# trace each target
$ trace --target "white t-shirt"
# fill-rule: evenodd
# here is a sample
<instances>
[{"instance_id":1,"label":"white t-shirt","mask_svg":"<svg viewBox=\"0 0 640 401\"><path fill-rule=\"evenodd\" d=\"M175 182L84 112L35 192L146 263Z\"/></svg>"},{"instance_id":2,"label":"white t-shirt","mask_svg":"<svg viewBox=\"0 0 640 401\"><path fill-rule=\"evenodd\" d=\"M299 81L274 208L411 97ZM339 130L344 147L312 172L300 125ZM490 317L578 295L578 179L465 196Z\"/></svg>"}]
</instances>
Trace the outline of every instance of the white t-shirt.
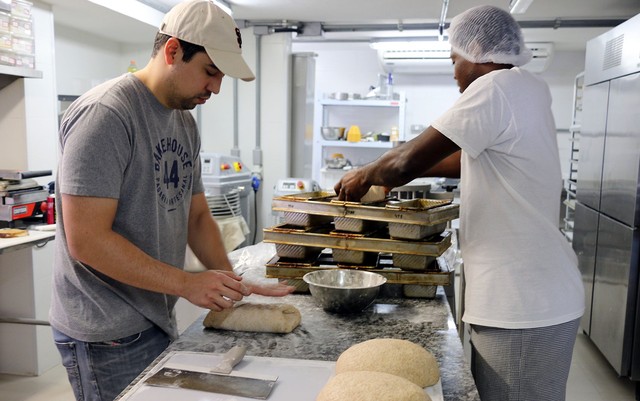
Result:
<instances>
[{"instance_id":1,"label":"white t-shirt","mask_svg":"<svg viewBox=\"0 0 640 401\"><path fill-rule=\"evenodd\" d=\"M562 182L554 119L551 110L551 95L545 82L518 67L491 72L475 80L451 108L431 125L462 148L461 174L460 242L466 283L464 321L471 324L504 328L524 328L543 327L567 322L580 317L584 311L584 289L574 251L558 229Z\"/></svg>"}]
</instances>

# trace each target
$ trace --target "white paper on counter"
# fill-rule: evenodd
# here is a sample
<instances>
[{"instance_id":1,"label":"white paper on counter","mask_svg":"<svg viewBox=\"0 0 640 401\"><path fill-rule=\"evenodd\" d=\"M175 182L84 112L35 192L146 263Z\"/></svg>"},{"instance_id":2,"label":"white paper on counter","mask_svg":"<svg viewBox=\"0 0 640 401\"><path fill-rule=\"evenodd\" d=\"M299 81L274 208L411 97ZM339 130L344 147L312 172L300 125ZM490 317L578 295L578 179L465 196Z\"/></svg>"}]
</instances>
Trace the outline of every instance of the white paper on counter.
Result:
<instances>
[{"instance_id":1,"label":"white paper on counter","mask_svg":"<svg viewBox=\"0 0 640 401\"><path fill-rule=\"evenodd\" d=\"M335 362L311 360L246 356L233 370L239 375L260 376L278 376L278 379L267 401L314 401L322 388L334 374ZM162 368L171 367L189 370L207 372L223 358L222 354L181 351L175 351L168 354L139 382L127 393L122 397L121 401L252 401L252 398L204 392L193 390L158 387L145 385L144 381ZM436 385L426 388L425 392L431 397L432 401L444 401L441 384L439 380Z\"/></svg>"}]
</instances>

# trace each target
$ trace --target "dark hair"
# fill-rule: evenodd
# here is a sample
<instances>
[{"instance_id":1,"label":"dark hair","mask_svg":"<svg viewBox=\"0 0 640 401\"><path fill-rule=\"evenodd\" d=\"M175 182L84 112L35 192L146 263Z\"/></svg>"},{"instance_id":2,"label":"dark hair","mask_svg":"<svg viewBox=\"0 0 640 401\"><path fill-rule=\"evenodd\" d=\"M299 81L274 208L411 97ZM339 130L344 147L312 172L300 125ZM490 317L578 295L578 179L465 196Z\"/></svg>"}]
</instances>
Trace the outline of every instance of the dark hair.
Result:
<instances>
[{"instance_id":1,"label":"dark hair","mask_svg":"<svg viewBox=\"0 0 640 401\"><path fill-rule=\"evenodd\" d=\"M197 45L178 39L181 47L183 51L182 61L189 62L193 57L193 56L199 52L205 52L204 47ZM156 55L165 44L172 36L168 35L158 32L155 37L154 44L151 56L153 59Z\"/></svg>"}]
</instances>

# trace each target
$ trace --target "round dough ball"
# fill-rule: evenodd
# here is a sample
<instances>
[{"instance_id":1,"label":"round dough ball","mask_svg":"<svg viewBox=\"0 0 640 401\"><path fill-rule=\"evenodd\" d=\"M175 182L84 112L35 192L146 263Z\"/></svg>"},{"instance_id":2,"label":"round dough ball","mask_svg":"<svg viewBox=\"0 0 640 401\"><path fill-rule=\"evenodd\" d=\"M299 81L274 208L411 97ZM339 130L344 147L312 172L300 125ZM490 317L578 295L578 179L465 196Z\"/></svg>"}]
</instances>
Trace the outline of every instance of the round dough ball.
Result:
<instances>
[{"instance_id":1,"label":"round dough ball","mask_svg":"<svg viewBox=\"0 0 640 401\"><path fill-rule=\"evenodd\" d=\"M423 389L411 382L401 377L381 372L363 371L352 371L338 374L329 380L323 388L315 401L369 401L373 400L378 401L431 401L430 397Z\"/></svg>"},{"instance_id":2,"label":"round dough ball","mask_svg":"<svg viewBox=\"0 0 640 401\"><path fill-rule=\"evenodd\" d=\"M387 373L402 377L421 387L431 386L437 383L440 376L438 363L433 354L421 346L410 341L398 339L380 338L362 342L354 345L342 353L336 362L336 370L338 374L350 371L374 371Z\"/></svg>"}]
</instances>

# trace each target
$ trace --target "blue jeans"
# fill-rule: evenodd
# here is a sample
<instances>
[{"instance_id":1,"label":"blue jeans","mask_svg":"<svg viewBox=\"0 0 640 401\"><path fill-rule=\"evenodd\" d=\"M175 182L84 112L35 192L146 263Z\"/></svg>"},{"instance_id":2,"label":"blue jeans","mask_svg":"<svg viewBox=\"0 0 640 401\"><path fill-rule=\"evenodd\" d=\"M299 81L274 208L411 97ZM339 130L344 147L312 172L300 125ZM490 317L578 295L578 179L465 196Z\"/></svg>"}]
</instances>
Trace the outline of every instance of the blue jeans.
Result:
<instances>
[{"instance_id":1,"label":"blue jeans","mask_svg":"<svg viewBox=\"0 0 640 401\"><path fill-rule=\"evenodd\" d=\"M163 352L170 343L169 335L154 326L144 331L127 337L105 342L85 342L74 339L52 328L55 343L62 357L62 364L66 369L70 383L77 401L112 401L159 355Z\"/></svg>"}]
</instances>

